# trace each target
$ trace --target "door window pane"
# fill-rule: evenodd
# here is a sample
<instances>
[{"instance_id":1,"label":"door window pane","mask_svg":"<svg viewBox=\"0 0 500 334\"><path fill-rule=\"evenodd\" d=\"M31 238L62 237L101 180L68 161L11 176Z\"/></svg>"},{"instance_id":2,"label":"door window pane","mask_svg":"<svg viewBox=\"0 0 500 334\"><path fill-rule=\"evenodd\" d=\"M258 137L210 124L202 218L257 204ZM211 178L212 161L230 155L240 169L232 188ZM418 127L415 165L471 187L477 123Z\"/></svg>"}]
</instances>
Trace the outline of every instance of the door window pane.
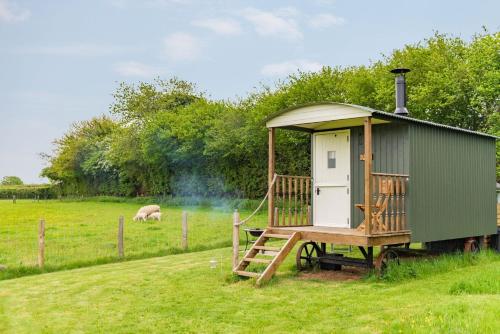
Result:
<instances>
[{"instance_id":1,"label":"door window pane","mask_svg":"<svg viewBox=\"0 0 500 334\"><path fill-rule=\"evenodd\" d=\"M336 151L328 151L327 162L328 160L328 168L336 168Z\"/></svg>"}]
</instances>

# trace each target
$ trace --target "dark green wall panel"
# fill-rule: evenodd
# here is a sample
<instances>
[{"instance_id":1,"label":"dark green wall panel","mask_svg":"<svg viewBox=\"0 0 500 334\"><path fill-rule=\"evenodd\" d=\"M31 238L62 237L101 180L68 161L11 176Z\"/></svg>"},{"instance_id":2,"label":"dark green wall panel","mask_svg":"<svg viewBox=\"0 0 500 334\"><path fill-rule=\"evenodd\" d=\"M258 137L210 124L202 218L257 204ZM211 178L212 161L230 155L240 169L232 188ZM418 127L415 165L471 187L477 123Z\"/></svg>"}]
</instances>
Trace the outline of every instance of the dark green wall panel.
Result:
<instances>
[{"instance_id":1,"label":"dark green wall panel","mask_svg":"<svg viewBox=\"0 0 500 334\"><path fill-rule=\"evenodd\" d=\"M373 125L373 168L375 172L397 173L410 175L406 198L408 223L411 230L413 242L424 242L478 236L496 233L495 146L495 139L422 124L391 123ZM357 227L363 219L362 212L353 205L364 202L364 162L359 160L360 154L364 153L363 127L351 127L351 206L352 227Z\"/></svg>"},{"instance_id":2,"label":"dark green wall panel","mask_svg":"<svg viewBox=\"0 0 500 334\"><path fill-rule=\"evenodd\" d=\"M495 233L496 226L495 169L495 143L493 139L430 126L415 124L409 124L410 160L411 165L409 169L410 178L408 202L409 206L408 211L409 224L412 231L412 240L421 242L468 237Z\"/></svg>"},{"instance_id":3,"label":"dark green wall panel","mask_svg":"<svg viewBox=\"0 0 500 334\"><path fill-rule=\"evenodd\" d=\"M408 124L389 123L391 124L378 124L373 126L372 136L373 144L373 153L374 157L373 164L373 171L378 172L408 174L409 170L409 155ZM360 210L354 207L354 204L364 203L364 162L359 160L360 154L364 153L363 127L351 128L351 176L352 204L351 214L353 227L357 227L364 218Z\"/></svg>"}]
</instances>

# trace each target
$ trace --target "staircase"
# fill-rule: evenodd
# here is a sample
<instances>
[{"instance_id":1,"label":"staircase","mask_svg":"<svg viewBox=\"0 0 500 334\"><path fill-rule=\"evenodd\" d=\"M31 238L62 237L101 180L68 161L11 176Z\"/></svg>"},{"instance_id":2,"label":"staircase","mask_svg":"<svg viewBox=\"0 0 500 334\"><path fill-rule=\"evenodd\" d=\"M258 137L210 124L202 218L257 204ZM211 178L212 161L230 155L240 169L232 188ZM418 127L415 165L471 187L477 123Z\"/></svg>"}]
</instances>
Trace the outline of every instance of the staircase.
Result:
<instances>
[{"instance_id":1,"label":"staircase","mask_svg":"<svg viewBox=\"0 0 500 334\"><path fill-rule=\"evenodd\" d=\"M257 278L257 285L260 285L270 280L278 268L296 244L300 239L300 232L297 232L289 234L282 234L272 233L267 230L265 230L263 234L259 237L238 265L233 271L236 275ZM267 264L266 269L261 273L246 271L244 270L252 263ZM285 244L281 247L273 247L264 245L271 239L277 239L286 240ZM274 252L273 255L265 254L263 255L268 255L270 259L257 258L256 256L263 251Z\"/></svg>"}]
</instances>

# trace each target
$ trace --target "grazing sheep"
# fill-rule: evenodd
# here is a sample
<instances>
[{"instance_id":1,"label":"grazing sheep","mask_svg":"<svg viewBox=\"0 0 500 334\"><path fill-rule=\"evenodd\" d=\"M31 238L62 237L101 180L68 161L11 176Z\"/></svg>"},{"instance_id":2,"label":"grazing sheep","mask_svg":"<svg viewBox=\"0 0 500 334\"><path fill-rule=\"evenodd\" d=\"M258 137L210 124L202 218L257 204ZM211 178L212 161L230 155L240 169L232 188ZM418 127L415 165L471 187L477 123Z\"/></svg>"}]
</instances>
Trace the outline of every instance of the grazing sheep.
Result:
<instances>
[{"instance_id":1,"label":"grazing sheep","mask_svg":"<svg viewBox=\"0 0 500 334\"><path fill-rule=\"evenodd\" d=\"M145 213L147 216L151 214L152 213L156 212L160 212L160 206L156 205L146 205L148 206L144 206L139 209L138 213Z\"/></svg>"},{"instance_id":2,"label":"grazing sheep","mask_svg":"<svg viewBox=\"0 0 500 334\"><path fill-rule=\"evenodd\" d=\"M146 213L142 212L139 212L134 216L133 220L136 221L146 221L147 217L148 217Z\"/></svg>"},{"instance_id":3,"label":"grazing sheep","mask_svg":"<svg viewBox=\"0 0 500 334\"><path fill-rule=\"evenodd\" d=\"M157 221L161 221L161 212L155 212L148 215L148 219L157 220Z\"/></svg>"},{"instance_id":4,"label":"grazing sheep","mask_svg":"<svg viewBox=\"0 0 500 334\"><path fill-rule=\"evenodd\" d=\"M133 219L135 221L146 221L147 218L150 214L161 211L160 210L160 206L156 205L148 205L140 208L137 213Z\"/></svg>"}]
</instances>

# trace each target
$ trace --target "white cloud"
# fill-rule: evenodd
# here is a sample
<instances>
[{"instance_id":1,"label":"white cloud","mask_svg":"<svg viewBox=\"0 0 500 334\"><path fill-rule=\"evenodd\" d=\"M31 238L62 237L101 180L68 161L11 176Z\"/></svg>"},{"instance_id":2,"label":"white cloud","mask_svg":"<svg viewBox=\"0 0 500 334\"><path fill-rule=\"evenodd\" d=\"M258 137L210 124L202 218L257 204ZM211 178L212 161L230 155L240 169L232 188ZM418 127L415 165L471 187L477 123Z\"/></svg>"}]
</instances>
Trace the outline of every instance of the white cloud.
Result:
<instances>
[{"instance_id":1,"label":"white cloud","mask_svg":"<svg viewBox=\"0 0 500 334\"><path fill-rule=\"evenodd\" d=\"M283 7L279 8L275 11L275 14L281 17L296 17L300 15L300 11L296 8L291 6L287 7Z\"/></svg>"},{"instance_id":2,"label":"white cloud","mask_svg":"<svg viewBox=\"0 0 500 334\"><path fill-rule=\"evenodd\" d=\"M170 60L177 61L191 61L197 59L199 55L201 50L201 46L199 42L195 37L190 34L182 32L178 32L170 35L165 39L164 43L165 49L165 53Z\"/></svg>"},{"instance_id":3,"label":"white cloud","mask_svg":"<svg viewBox=\"0 0 500 334\"><path fill-rule=\"evenodd\" d=\"M263 36L271 36L280 37L291 40L301 39L303 35L293 17L298 13L289 7L275 12L262 11L254 8L246 8L242 13L243 17L254 25L254 28L257 33Z\"/></svg>"},{"instance_id":4,"label":"white cloud","mask_svg":"<svg viewBox=\"0 0 500 334\"><path fill-rule=\"evenodd\" d=\"M173 5L183 4L187 4L191 2L190 0L148 0L150 1L145 1L145 4L149 6L156 7L168 6Z\"/></svg>"},{"instance_id":5,"label":"white cloud","mask_svg":"<svg viewBox=\"0 0 500 334\"><path fill-rule=\"evenodd\" d=\"M114 7L121 9L134 8L159 8L187 4L191 2L191 0L147 0L143 1L129 0L108 0L109 4Z\"/></svg>"},{"instance_id":6,"label":"white cloud","mask_svg":"<svg viewBox=\"0 0 500 334\"><path fill-rule=\"evenodd\" d=\"M80 43L75 43L77 44L73 44L54 46L39 46L25 47L17 48L13 50L15 53L24 54L40 55L61 56L99 56L108 55L120 52L126 50L126 48L110 45L104 45Z\"/></svg>"},{"instance_id":7,"label":"white cloud","mask_svg":"<svg viewBox=\"0 0 500 334\"><path fill-rule=\"evenodd\" d=\"M315 2L319 5L327 6L331 6L335 4L336 2L336 0L315 0Z\"/></svg>"},{"instance_id":8,"label":"white cloud","mask_svg":"<svg viewBox=\"0 0 500 334\"><path fill-rule=\"evenodd\" d=\"M297 60L293 60L285 61L280 63L276 63L265 65L260 71L262 75L269 76L284 76L290 74L299 70L305 72L316 72L320 70L324 66L317 62L301 59Z\"/></svg>"},{"instance_id":9,"label":"white cloud","mask_svg":"<svg viewBox=\"0 0 500 334\"><path fill-rule=\"evenodd\" d=\"M155 67L144 64L139 62L131 61L123 62L116 63L113 67L115 71L119 74L123 76L134 77L141 77L148 78L156 76L165 73L165 69L159 67Z\"/></svg>"},{"instance_id":10,"label":"white cloud","mask_svg":"<svg viewBox=\"0 0 500 334\"><path fill-rule=\"evenodd\" d=\"M18 5L7 0L0 0L0 20L7 23L11 23L23 21L29 18L31 14L29 10L19 8Z\"/></svg>"},{"instance_id":11,"label":"white cloud","mask_svg":"<svg viewBox=\"0 0 500 334\"><path fill-rule=\"evenodd\" d=\"M218 34L225 35L237 35L241 33L241 28L239 22L235 20L231 19L207 19L201 20L192 21L192 25L196 26L209 29Z\"/></svg>"},{"instance_id":12,"label":"white cloud","mask_svg":"<svg viewBox=\"0 0 500 334\"><path fill-rule=\"evenodd\" d=\"M339 25L343 25L345 23L345 19L341 17L336 16L332 14L321 14L311 17L311 18L309 22L309 25L314 28L321 29L327 28L333 26Z\"/></svg>"}]
</instances>

